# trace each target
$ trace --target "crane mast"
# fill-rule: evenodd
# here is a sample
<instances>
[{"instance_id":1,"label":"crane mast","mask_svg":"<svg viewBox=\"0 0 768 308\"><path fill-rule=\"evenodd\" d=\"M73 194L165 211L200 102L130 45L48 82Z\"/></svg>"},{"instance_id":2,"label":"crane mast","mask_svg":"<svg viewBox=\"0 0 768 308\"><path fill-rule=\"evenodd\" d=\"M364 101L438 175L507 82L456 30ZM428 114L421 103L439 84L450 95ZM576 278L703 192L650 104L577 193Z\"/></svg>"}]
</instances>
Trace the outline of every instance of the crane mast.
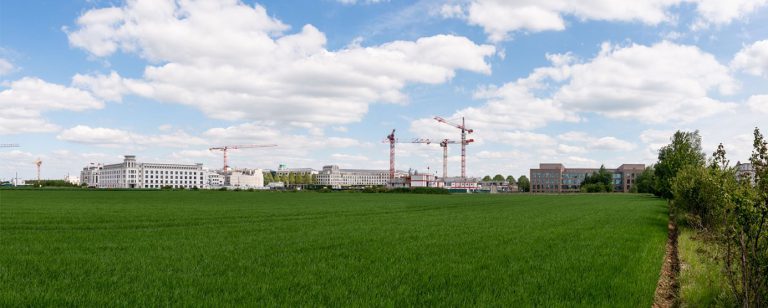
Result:
<instances>
[{"instance_id":1,"label":"crane mast","mask_svg":"<svg viewBox=\"0 0 768 308\"><path fill-rule=\"evenodd\" d=\"M440 122L457 128L461 130L461 177L466 179L466 145L474 141L474 140L470 141L466 139L467 135L473 133L473 129L467 128L465 124L465 120L463 116L460 124L456 124L448 121L441 117L437 116L433 118L439 122Z\"/></svg>"}]
</instances>

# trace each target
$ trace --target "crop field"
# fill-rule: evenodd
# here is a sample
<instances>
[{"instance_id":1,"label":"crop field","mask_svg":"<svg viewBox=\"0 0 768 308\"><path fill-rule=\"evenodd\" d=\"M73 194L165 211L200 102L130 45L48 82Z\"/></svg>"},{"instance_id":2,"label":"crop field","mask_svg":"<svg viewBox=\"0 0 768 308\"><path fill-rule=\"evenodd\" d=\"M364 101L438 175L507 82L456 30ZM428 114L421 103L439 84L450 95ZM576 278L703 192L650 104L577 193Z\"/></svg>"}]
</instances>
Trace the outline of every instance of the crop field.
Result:
<instances>
[{"instance_id":1,"label":"crop field","mask_svg":"<svg viewBox=\"0 0 768 308\"><path fill-rule=\"evenodd\" d=\"M208 191L162 191L0 190L0 306L78 305L83 306L235 305L328 306L651 306L663 258L666 235L667 211L664 201L647 196L628 194L579 195L424 195L401 194L232 192Z\"/></svg>"}]
</instances>

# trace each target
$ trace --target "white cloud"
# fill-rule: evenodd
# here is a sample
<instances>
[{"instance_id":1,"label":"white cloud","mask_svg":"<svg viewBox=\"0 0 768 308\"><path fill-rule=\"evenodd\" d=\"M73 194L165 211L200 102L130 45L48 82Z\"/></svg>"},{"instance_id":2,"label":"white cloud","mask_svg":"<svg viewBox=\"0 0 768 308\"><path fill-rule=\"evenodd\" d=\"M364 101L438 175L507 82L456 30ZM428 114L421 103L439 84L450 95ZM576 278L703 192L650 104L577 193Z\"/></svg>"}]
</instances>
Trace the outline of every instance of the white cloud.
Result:
<instances>
[{"instance_id":1,"label":"white cloud","mask_svg":"<svg viewBox=\"0 0 768 308\"><path fill-rule=\"evenodd\" d=\"M142 80L119 81L113 73L108 76L78 76L76 82L111 100L126 92L163 101L180 103L198 108L210 117L229 120L276 120L305 122L319 125L358 122L367 112L369 104L378 102L393 103L407 103L403 89L411 83L438 84L448 81L460 70L489 74L491 70L485 59L496 52L493 46L476 44L464 37L443 35L421 38L415 41L397 41L370 47L351 45L337 51L326 50L326 36L312 25L305 25L298 33L284 34L288 26L269 16L261 5L250 6L234 0L206 2L137 0L119 8L89 10L77 20L77 29L68 32L70 43L97 56L106 57L118 51L137 54L150 61L163 64L146 66Z\"/></svg>"},{"instance_id":2,"label":"white cloud","mask_svg":"<svg viewBox=\"0 0 768 308\"><path fill-rule=\"evenodd\" d=\"M728 24L737 19L743 19L751 13L766 5L768 1L764 0L698 0L696 8L699 16L692 26L694 30L706 28L712 25L723 25Z\"/></svg>"},{"instance_id":3,"label":"white cloud","mask_svg":"<svg viewBox=\"0 0 768 308\"><path fill-rule=\"evenodd\" d=\"M173 147L182 148L192 146L204 146L208 144L204 139L190 135L182 131L178 131L170 134L152 135L146 135L138 134L123 130L108 128L96 127L92 127L84 125L77 125L77 126L67 129L58 134L57 139L70 142L103 146L132 146L141 147L150 146Z\"/></svg>"},{"instance_id":4,"label":"white cloud","mask_svg":"<svg viewBox=\"0 0 768 308\"><path fill-rule=\"evenodd\" d=\"M465 17L465 13L461 5L457 4L443 4L440 8L440 15L444 18L461 18Z\"/></svg>"},{"instance_id":5,"label":"white cloud","mask_svg":"<svg viewBox=\"0 0 768 308\"><path fill-rule=\"evenodd\" d=\"M766 0L647 0L643 1L623 0L578 1L558 0L471 0L464 7L446 4L441 9L441 15L447 18L465 18L469 24L482 27L490 40L496 42L509 39L512 33L518 31L536 32L545 31L560 31L565 29L567 25L566 17L570 16L580 21L594 20L620 22L637 22L651 26L663 23L675 23L679 18L671 11L676 7L689 2L695 2L697 15L692 29L701 29L713 25L724 25L738 19L743 19L766 4ZM457 12L466 11L466 15Z\"/></svg>"},{"instance_id":6,"label":"white cloud","mask_svg":"<svg viewBox=\"0 0 768 308\"><path fill-rule=\"evenodd\" d=\"M755 76L762 76L768 78L768 40L754 42L754 43L741 49L734 57L730 65L733 69L742 71Z\"/></svg>"},{"instance_id":7,"label":"white cloud","mask_svg":"<svg viewBox=\"0 0 768 308\"><path fill-rule=\"evenodd\" d=\"M632 150L636 147L633 143L610 136L598 137L591 136L585 132L571 131L557 135L557 138L563 142L575 143L579 144L576 146L561 144L558 149L562 152L567 153L583 153L588 151L628 151Z\"/></svg>"},{"instance_id":8,"label":"white cloud","mask_svg":"<svg viewBox=\"0 0 768 308\"><path fill-rule=\"evenodd\" d=\"M558 147L558 152L569 154L580 153L584 153L588 151L583 147L579 146L575 146L564 144L559 144Z\"/></svg>"},{"instance_id":9,"label":"white cloud","mask_svg":"<svg viewBox=\"0 0 768 308\"><path fill-rule=\"evenodd\" d=\"M287 134L275 128L273 123L244 123L236 125L222 128L211 128L204 132L203 136L209 139L213 142L231 144L243 143L254 144L278 144L277 150L288 149L299 149L307 151L321 147L326 148L343 148L364 145L357 140L351 138L316 136L311 136L296 134Z\"/></svg>"},{"instance_id":10,"label":"white cloud","mask_svg":"<svg viewBox=\"0 0 768 308\"><path fill-rule=\"evenodd\" d=\"M370 160L367 156L361 155L355 155L339 153L335 153L330 156L330 158L337 161L337 164L340 160L340 162L355 161L359 162L362 161L366 161Z\"/></svg>"},{"instance_id":11,"label":"white cloud","mask_svg":"<svg viewBox=\"0 0 768 308\"><path fill-rule=\"evenodd\" d=\"M15 70L15 68L13 64L7 60L3 58L0 58L0 76L4 75L9 74Z\"/></svg>"},{"instance_id":12,"label":"white cloud","mask_svg":"<svg viewBox=\"0 0 768 308\"><path fill-rule=\"evenodd\" d=\"M752 95L747 101L747 105L750 109L752 111L760 113L768 114L768 95Z\"/></svg>"},{"instance_id":13,"label":"white cloud","mask_svg":"<svg viewBox=\"0 0 768 308\"><path fill-rule=\"evenodd\" d=\"M48 122L42 117L42 113L57 110L82 111L90 109L98 109L103 107L104 103L94 97L88 92L55 84L49 83L37 78L25 77L7 84L7 89L0 91L0 134L9 134L27 132L49 132L57 130L58 126Z\"/></svg>"},{"instance_id":14,"label":"white cloud","mask_svg":"<svg viewBox=\"0 0 768 308\"><path fill-rule=\"evenodd\" d=\"M590 143L590 148L595 150L614 151L629 151L635 148L636 146L629 142L612 137L602 137L595 140Z\"/></svg>"},{"instance_id":15,"label":"white cloud","mask_svg":"<svg viewBox=\"0 0 768 308\"><path fill-rule=\"evenodd\" d=\"M612 118L619 118L644 121L655 123L674 121L687 122L734 108L734 104L722 102L709 96L709 92L717 90L722 94L731 94L738 86L737 82L730 76L728 68L722 65L711 55L693 46L679 45L666 41L649 46L635 44L625 47L612 46L605 43L597 57L586 63L571 65L570 81L555 94L554 99L567 109L583 112L593 112Z\"/></svg>"}]
</instances>

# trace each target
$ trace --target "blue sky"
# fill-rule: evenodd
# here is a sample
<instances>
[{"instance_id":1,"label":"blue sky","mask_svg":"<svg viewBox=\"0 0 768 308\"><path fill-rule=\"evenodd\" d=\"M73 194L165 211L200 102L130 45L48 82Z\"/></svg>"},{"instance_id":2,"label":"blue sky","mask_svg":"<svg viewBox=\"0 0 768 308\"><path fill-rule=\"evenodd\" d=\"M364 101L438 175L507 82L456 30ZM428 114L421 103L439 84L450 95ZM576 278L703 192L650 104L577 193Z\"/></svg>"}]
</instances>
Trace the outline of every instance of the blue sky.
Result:
<instances>
[{"instance_id":1,"label":"blue sky","mask_svg":"<svg viewBox=\"0 0 768 308\"><path fill-rule=\"evenodd\" d=\"M468 175L520 175L542 162L559 162L575 167L654 162L656 152L676 129L700 129L707 153L723 141L732 161L748 159L753 127L768 131L768 0L561 1L557 0L288 1L70 1L3 1L0 5L0 143L19 143L22 147L0 149L0 179L34 177L34 159L43 159L42 177L53 179L76 173L90 162L115 163L125 154L137 154L139 161L201 163L211 167L221 166L221 154L208 151L207 147L230 144L279 144L276 148L233 151L231 166L272 169L280 165L319 168L330 163L351 168L388 168L388 146L381 141L394 127L401 142L414 138L459 139L458 130L432 120L433 115L455 120L465 116L477 142L468 147ZM441 172L441 150L437 145L398 144L397 169ZM450 148L449 175L459 172L458 147Z\"/></svg>"}]
</instances>

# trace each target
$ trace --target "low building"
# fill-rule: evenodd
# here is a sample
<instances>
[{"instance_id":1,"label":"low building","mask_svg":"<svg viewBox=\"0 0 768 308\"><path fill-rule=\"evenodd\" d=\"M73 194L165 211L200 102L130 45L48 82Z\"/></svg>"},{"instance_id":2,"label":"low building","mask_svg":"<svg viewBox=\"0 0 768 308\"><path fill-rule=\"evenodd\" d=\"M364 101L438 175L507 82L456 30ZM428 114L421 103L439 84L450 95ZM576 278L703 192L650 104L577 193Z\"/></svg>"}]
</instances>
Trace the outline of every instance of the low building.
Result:
<instances>
[{"instance_id":1,"label":"low building","mask_svg":"<svg viewBox=\"0 0 768 308\"><path fill-rule=\"evenodd\" d=\"M438 188L443 187L443 182L438 180L436 176L432 174L417 174L410 175L410 187L434 187Z\"/></svg>"},{"instance_id":2,"label":"low building","mask_svg":"<svg viewBox=\"0 0 768 308\"><path fill-rule=\"evenodd\" d=\"M580 187L586 176L599 171L599 168L566 168L563 164L557 163L543 163L536 169L530 169L530 178L531 192L536 193L557 193L580 192ZM606 169L606 171L612 174L613 191L617 192L629 192L635 184L635 180L645 169L645 164L623 164L615 169Z\"/></svg>"},{"instance_id":3,"label":"low building","mask_svg":"<svg viewBox=\"0 0 768 308\"><path fill-rule=\"evenodd\" d=\"M231 187L244 189L255 188L260 188L264 187L264 182L263 171L260 169L241 169L232 171L226 176L228 177L227 186Z\"/></svg>"},{"instance_id":4,"label":"low building","mask_svg":"<svg viewBox=\"0 0 768 308\"><path fill-rule=\"evenodd\" d=\"M478 179L474 178L450 177L445 178L441 178L444 183L444 188L448 189L455 192L473 192L479 189L479 183Z\"/></svg>"},{"instance_id":5,"label":"low building","mask_svg":"<svg viewBox=\"0 0 768 308\"><path fill-rule=\"evenodd\" d=\"M510 184L505 181L482 181L478 183L479 185L479 191L483 192L496 193L502 193L517 192L518 188L517 184Z\"/></svg>"},{"instance_id":6,"label":"low building","mask_svg":"<svg viewBox=\"0 0 768 308\"><path fill-rule=\"evenodd\" d=\"M352 169L341 169L336 165L327 165L317 174L317 185L330 186L334 188L355 187L380 186L386 186L389 182L389 170ZM404 173L398 172L395 177L401 177Z\"/></svg>"}]
</instances>

